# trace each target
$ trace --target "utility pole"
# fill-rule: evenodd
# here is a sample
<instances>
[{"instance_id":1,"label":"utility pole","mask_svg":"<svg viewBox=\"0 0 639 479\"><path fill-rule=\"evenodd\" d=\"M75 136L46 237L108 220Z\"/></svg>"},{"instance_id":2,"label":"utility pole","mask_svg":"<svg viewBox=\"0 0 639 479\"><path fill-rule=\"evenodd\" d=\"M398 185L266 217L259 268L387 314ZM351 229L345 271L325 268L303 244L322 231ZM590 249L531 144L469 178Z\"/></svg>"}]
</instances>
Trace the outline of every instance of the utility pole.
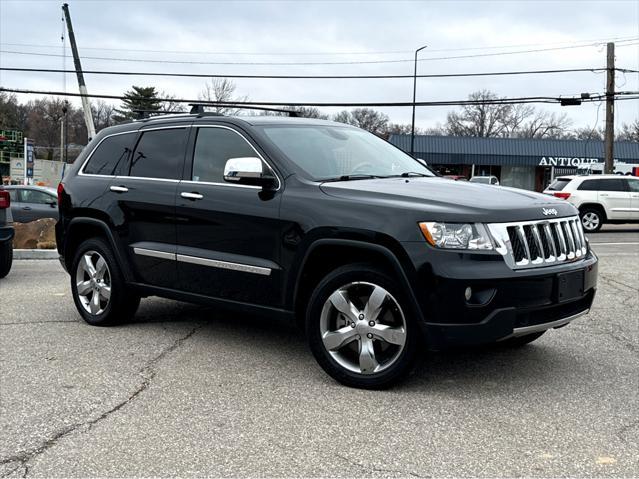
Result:
<instances>
[{"instance_id":1,"label":"utility pole","mask_svg":"<svg viewBox=\"0 0 639 479\"><path fill-rule=\"evenodd\" d=\"M77 76L82 102L85 121L89 140L93 138L96 134L92 116L90 104L87 90L82 71L82 69L69 12L68 4L64 3L62 7L65 16L71 48L74 60L74 64Z\"/></svg>"},{"instance_id":2,"label":"utility pole","mask_svg":"<svg viewBox=\"0 0 639 479\"><path fill-rule=\"evenodd\" d=\"M604 174L613 174L614 158L614 103L615 87L614 83L615 77L615 66L614 43L607 43L607 71L606 94L606 111L605 134L605 153Z\"/></svg>"},{"instance_id":3,"label":"utility pole","mask_svg":"<svg viewBox=\"0 0 639 479\"><path fill-rule=\"evenodd\" d=\"M415 126L415 121L416 99L416 93L417 71L417 58L418 52L428 47L426 45L419 48L415 51L414 70L413 95L412 111L411 134L411 143L410 152L411 156L414 156L414 148Z\"/></svg>"}]
</instances>

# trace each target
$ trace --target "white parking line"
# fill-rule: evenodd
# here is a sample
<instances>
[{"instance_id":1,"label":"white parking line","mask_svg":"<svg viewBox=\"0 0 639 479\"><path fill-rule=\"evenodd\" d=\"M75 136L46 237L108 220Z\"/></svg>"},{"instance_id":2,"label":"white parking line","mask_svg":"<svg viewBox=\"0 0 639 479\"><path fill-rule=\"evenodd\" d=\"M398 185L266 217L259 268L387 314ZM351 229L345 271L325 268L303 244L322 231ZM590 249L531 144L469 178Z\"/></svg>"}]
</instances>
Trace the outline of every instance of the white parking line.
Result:
<instances>
[{"instance_id":1,"label":"white parking line","mask_svg":"<svg viewBox=\"0 0 639 479\"><path fill-rule=\"evenodd\" d=\"M639 245L639 242L590 242L591 245Z\"/></svg>"}]
</instances>

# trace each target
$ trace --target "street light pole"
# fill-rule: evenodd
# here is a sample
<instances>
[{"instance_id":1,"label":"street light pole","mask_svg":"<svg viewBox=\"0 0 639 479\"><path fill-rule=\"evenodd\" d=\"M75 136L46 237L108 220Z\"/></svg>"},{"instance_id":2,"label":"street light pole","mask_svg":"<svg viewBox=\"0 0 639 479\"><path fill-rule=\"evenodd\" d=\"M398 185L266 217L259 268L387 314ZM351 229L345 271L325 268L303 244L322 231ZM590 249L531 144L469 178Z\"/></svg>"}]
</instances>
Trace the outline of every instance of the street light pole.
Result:
<instances>
[{"instance_id":1,"label":"street light pole","mask_svg":"<svg viewBox=\"0 0 639 479\"><path fill-rule=\"evenodd\" d=\"M412 111L411 134L411 145L410 152L411 156L414 156L414 148L415 126L415 120L416 98L416 92L417 70L417 58L418 52L428 47L425 45L415 50L414 65L414 73L413 96Z\"/></svg>"}]
</instances>

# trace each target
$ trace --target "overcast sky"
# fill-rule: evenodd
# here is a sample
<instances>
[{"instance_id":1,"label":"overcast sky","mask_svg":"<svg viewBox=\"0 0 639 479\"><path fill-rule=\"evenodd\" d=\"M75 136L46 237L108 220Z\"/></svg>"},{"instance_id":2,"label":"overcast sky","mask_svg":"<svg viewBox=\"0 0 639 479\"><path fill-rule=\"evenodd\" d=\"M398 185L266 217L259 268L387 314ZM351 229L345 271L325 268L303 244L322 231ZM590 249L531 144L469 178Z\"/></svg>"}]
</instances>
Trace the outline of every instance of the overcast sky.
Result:
<instances>
[{"instance_id":1,"label":"overcast sky","mask_svg":"<svg viewBox=\"0 0 639 479\"><path fill-rule=\"evenodd\" d=\"M419 73L441 73L605 67L605 40L617 40L617 67L639 70L639 0L617 1L286 1L109 1L69 0L70 9L83 66L85 70L153 71L228 74L412 74L413 62L365 64L313 65L232 65L163 63L167 61L208 62L353 62L412 59L414 49L427 43L428 48L420 53ZM61 1L0 0L0 66L9 67L62 68L64 57L25 55L6 51L62 55ZM247 95L252 101L327 102L412 101L412 80L245 80L236 80L238 95ZM503 97L575 95L584 92L604 92L605 73L587 73L469 78L419 79L417 101L465 99L471 91L486 88ZM196 98L206 79L139 77L85 76L90 93L121 94L132 85L150 85L181 98ZM64 90L65 84L62 74L29 74L0 71L0 86L45 90ZM604 125L604 108L595 103L575 107L539 106L548 110L569 113L574 126ZM422 107L417 111L417 126L430 128L444 121L448 107ZM616 125L639 118L639 100L618 102ZM617 90L639 91L639 73L617 74ZM393 122L410 123L410 108L384 108ZM441 59L448 57L514 52L524 50L546 50L539 52ZM66 90L78 92L75 76L67 75ZM67 46L66 68L74 67ZM134 61L98 60L87 57L104 57Z\"/></svg>"}]
</instances>

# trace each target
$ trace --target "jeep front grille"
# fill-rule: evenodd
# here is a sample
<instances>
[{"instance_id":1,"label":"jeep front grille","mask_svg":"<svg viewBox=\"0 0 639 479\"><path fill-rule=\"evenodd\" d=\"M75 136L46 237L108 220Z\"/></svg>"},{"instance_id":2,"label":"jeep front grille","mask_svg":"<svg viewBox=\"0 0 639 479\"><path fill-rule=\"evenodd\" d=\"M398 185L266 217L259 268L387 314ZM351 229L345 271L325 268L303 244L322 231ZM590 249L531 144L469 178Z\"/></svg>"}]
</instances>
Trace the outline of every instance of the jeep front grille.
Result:
<instances>
[{"instance_id":1,"label":"jeep front grille","mask_svg":"<svg viewBox=\"0 0 639 479\"><path fill-rule=\"evenodd\" d=\"M530 268L548 266L573 261L586 255L587 245L579 217L573 217L547 220L489 224L488 228L496 242L496 249L504 258L509 267L516 269Z\"/></svg>"}]
</instances>

